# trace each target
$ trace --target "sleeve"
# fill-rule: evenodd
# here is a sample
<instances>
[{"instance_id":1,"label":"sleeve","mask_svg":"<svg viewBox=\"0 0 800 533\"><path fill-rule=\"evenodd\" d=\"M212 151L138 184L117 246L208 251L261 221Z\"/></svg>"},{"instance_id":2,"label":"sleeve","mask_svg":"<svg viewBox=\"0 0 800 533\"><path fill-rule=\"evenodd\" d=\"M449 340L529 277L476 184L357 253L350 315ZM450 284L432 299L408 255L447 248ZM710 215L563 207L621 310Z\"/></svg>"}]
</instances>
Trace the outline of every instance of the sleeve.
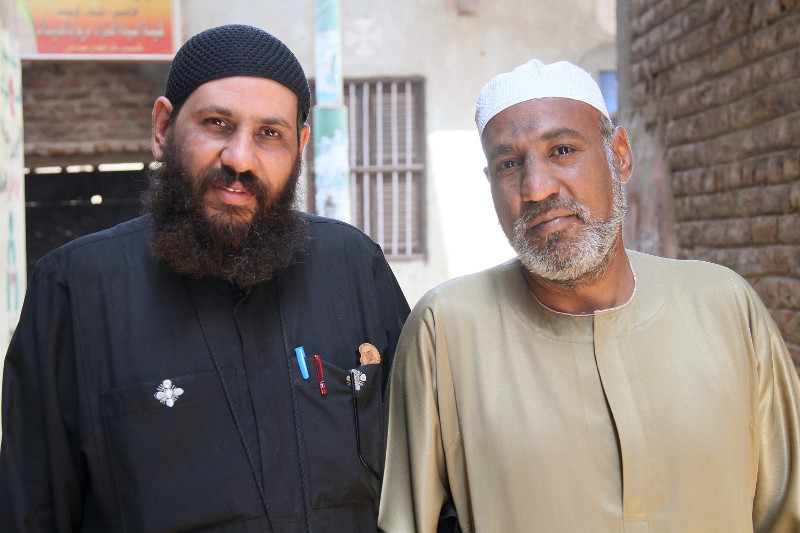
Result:
<instances>
[{"instance_id":1,"label":"sleeve","mask_svg":"<svg viewBox=\"0 0 800 533\"><path fill-rule=\"evenodd\" d=\"M797 371L775 324L753 290L750 295L751 325L759 369L757 431L759 438L759 456L755 495L753 503L753 523L755 532L776 533L800 531L800 382Z\"/></svg>"},{"instance_id":2,"label":"sleeve","mask_svg":"<svg viewBox=\"0 0 800 533\"><path fill-rule=\"evenodd\" d=\"M376 296L385 330L387 341L386 353L382 359L383 371L382 390L385 394L386 385L396 350L397 344L404 324L410 312L409 306L393 273L379 247L372 258L374 283L376 288Z\"/></svg>"},{"instance_id":3,"label":"sleeve","mask_svg":"<svg viewBox=\"0 0 800 533\"><path fill-rule=\"evenodd\" d=\"M4 365L2 395L2 443L0 447L0 532L65 532L79 529L82 518L84 476L80 475L78 445L69 426L74 426L76 411L76 374L72 323L69 308L69 294L65 284L54 281L55 273L40 266L35 269L25 298L19 322L9 346Z\"/></svg>"},{"instance_id":4,"label":"sleeve","mask_svg":"<svg viewBox=\"0 0 800 533\"><path fill-rule=\"evenodd\" d=\"M440 396L443 403L452 406L452 385L447 368L446 342L437 333L436 313L432 307L435 299L428 294L414 309L400 337L394 366L391 373L387 404L388 418L386 459L379 515L379 530L390 533L407 532L436 532L442 506L449 497L445 442L455 443L458 437L443 437L441 417L456 418L448 406L440 410Z\"/></svg>"}]
</instances>

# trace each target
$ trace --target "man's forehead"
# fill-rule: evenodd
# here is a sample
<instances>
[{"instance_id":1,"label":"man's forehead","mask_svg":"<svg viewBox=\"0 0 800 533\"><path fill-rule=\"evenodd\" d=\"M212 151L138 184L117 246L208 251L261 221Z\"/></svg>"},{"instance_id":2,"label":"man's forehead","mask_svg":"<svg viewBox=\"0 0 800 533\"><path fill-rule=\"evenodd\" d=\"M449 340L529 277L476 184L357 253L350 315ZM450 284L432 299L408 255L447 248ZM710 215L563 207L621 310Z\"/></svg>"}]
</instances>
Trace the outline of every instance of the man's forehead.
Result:
<instances>
[{"instance_id":1,"label":"man's forehead","mask_svg":"<svg viewBox=\"0 0 800 533\"><path fill-rule=\"evenodd\" d=\"M243 76L236 76L216 79L206 82L197 87L186 100L200 106L217 105L213 102L241 100L245 102L250 100L270 104L270 107L287 107L287 111L294 112L297 108L299 98L288 88L276 81L264 78Z\"/></svg>"},{"instance_id":2,"label":"man's forehead","mask_svg":"<svg viewBox=\"0 0 800 533\"><path fill-rule=\"evenodd\" d=\"M484 149L496 143L498 139L506 139L529 135L539 136L545 139L568 135L589 136L591 131L598 131L599 111L590 105L573 99L556 97L527 100L508 107L490 119L484 130L482 138Z\"/></svg>"},{"instance_id":3,"label":"man's forehead","mask_svg":"<svg viewBox=\"0 0 800 533\"><path fill-rule=\"evenodd\" d=\"M200 90L225 91L235 90L259 94L266 90L282 92L292 97L297 101L296 95L286 86L276 81L262 77L248 76L230 76L211 80L199 85L193 92Z\"/></svg>"}]
</instances>

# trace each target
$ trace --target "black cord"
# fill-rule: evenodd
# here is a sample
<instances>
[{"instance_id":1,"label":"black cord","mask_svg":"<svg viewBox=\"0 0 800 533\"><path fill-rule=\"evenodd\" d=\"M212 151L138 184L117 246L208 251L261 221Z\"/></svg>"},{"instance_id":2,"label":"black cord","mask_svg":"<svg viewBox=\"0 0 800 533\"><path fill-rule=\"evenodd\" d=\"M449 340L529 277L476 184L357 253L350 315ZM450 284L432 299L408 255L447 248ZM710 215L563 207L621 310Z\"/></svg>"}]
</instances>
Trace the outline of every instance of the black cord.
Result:
<instances>
[{"instance_id":1,"label":"black cord","mask_svg":"<svg viewBox=\"0 0 800 533\"><path fill-rule=\"evenodd\" d=\"M361 449L360 440L359 416L358 411L358 403L356 393L356 376L355 371L351 369L350 372L350 384L353 406L355 426L355 432L358 455L361 462L378 481L381 481L381 478L377 471L368 464L363 457Z\"/></svg>"}]
</instances>

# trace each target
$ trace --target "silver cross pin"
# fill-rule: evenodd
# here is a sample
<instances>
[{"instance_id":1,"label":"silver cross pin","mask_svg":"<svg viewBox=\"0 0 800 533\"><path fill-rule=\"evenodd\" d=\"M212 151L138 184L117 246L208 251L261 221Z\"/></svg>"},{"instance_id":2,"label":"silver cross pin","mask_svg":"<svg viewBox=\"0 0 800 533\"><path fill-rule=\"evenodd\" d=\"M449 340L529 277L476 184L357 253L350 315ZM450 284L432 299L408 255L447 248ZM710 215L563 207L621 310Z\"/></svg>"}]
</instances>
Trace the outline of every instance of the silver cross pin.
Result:
<instances>
[{"instance_id":1,"label":"silver cross pin","mask_svg":"<svg viewBox=\"0 0 800 533\"><path fill-rule=\"evenodd\" d=\"M361 386L366 382L366 375L362 372L356 369L352 369L346 380L348 385L352 384L351 383L351 376L352 374L355 390L356 391L360 391Z\"/></svg>"},{"instance_id":2,"label":"silver cross pin","mask_svg":"<svg viewBox=\"0 0 800 533\"><path fill-rule=\"evenodd\" d=\"M183 394L183 389L174 386L171 380L165 379L158 387L154 397L160 401L160 402L168 407L173 407L179 396Z\"/></svg>"}]
</instances>

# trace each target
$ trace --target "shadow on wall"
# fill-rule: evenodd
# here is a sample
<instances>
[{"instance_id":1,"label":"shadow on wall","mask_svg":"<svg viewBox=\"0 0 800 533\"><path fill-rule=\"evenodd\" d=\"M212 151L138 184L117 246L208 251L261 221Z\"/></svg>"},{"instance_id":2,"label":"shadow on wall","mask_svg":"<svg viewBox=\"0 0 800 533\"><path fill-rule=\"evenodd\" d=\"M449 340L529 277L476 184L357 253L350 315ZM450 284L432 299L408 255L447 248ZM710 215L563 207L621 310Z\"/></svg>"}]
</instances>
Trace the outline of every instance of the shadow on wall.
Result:
<instances>
[{"instance_id":1,"label":"shadow on wall","mask_svg":"<svg viewBox=\"0 0 800 533\"><path fill-rule=\"evenodd\" d=\"M629 207L624 226L624 239L626 247L649 254L673 258L677 257L673 200L669 172L663 150L652 136L645 131L643 118L638 117L624 117L619 123L627 132L632 147L634 162L633 174L625 186Z\"/></svg>"}]
</instances>

